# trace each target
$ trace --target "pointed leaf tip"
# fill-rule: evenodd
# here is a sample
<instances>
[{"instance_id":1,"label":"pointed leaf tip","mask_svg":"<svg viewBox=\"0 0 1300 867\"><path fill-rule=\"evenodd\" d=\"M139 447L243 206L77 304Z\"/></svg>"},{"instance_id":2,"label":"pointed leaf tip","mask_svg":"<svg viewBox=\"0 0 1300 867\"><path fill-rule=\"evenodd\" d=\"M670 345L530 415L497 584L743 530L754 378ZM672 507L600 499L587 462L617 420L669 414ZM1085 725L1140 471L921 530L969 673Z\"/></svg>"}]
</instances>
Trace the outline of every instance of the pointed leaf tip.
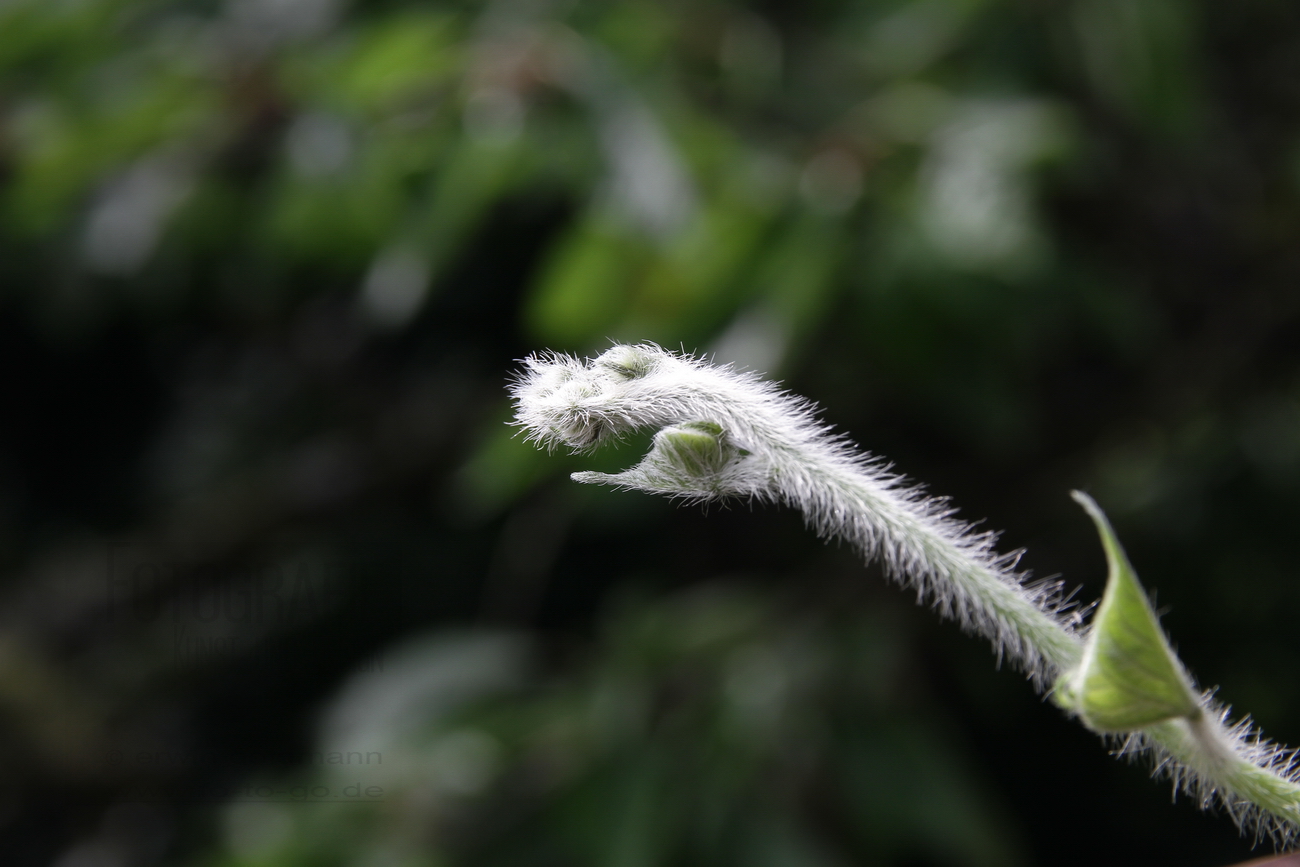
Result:
<instances>
[{"instance_id":1,"label":"pointed leaf tip","mask_svg":"<svg viewBox=\"0 0 1300 867\"><path fill-rule=\"evenodd\" d=\"M1193 717L1200 713L1199 699L1186 672L1168 644L1149 601L1106 516L1089 496L1077 490L1071 493L1095 522L1106 555L1109 571L1106 589L1092 624L1080 666L1060 680L1054 693L1058 703L1076 712L1091 729L1101 732L1128 732L1174 717Z\"/></svg>"}]
</instances>

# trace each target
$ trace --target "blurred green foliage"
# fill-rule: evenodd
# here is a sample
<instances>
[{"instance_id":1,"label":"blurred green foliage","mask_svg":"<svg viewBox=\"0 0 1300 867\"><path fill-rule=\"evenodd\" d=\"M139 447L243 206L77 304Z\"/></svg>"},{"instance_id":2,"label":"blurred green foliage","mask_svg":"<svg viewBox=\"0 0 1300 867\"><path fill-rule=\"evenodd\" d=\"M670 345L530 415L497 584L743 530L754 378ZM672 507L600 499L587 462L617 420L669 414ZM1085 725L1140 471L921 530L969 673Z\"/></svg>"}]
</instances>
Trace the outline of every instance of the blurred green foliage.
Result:
<instances>
[{"instance_id":1,"label":"blurred green foliage","mask_svg":"<svg viewBox=\"0 0 1300 867\"><path fill-rule=\"evenodd\" d=\"M888 617L827 618L823 612L790 610L737 587L711 586L653 604L625 604L609 617L589 659L553 683L528 675L518 637L488 633L427 639L387 657L382 675L356 678L325 715L318 762L326 771L294 783L272 808L237 800L226 817L233 851L221 864L347 864L387 857L402 863L658 863L830 865L921 857L938 864L1007 865L1025 861L1006 817L981 795L982 783L949 744L950 732L922 703L903 699L903 664ZM397 711L377 721L371 709L377 702ZM422 757L419 763L384 764L393 755ZM340 797L349 787L374 796ZM486 821L469 819L468 810L487 814Z\"/></svg>"},{"instance_id":2,"label":"blurred green foliage","mask_svg":"<svg viewBox=\"0 0 1300 867\"><path fill-rule=\"evenodd\" d=\"M761 2L302 0L9 0L0 6L0 737L0 837L13 864L1083 864L1108 859L1121 839L1136 860L1212 865L1247 857L1249 843L1109 758L972 641L916 610L845 552L824 548L784 512L738 508L711 515L568 485L567 471L627 467L639 447L578 459L539 453L512 438L503 386L516 358L541 348L593 353L612 340L656 340L766 372L824 405L828 420L1028 548L1027 565L1100 593L1102 557L1064 492L1085 487L1113 517L1143 579L1174 606L1165 623L1194 673L1284 741L1300 742L1300 699L1290 685L1300 459L1300 103L1300 9L1274 0L822 0L793 7ZM383 789L375 803L295 803L294 785L340 792L355 781ZM382 767L335 767L328 755L383 753Z\"/></svg>"}]
</instances>

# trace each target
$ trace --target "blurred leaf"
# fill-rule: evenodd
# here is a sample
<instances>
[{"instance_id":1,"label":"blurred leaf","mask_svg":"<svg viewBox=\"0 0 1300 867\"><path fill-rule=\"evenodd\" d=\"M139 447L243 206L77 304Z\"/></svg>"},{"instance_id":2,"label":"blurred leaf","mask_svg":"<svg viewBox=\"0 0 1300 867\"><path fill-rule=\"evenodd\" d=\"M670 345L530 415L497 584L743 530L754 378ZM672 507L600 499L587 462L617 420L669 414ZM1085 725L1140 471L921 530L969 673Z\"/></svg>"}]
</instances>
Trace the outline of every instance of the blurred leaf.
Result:
<instances>
[{"instance_id":1,"label":"blurred leaf","mask_svg":"<svg viewBox=\"0 0 1300 867\"><path fill-rule=\"evenodd\" d=\"M375 19L367 26L356 28L346 42L328 45L294 61L290 78L309 91L313 97L352 114L371 115L409 109L430 101L445 111L448 104L445 88L453 81L466 49L458 17L447 11L405 10Z\"/></svg>"},{"instance_id":2,"label":"blurred leaf","mask_svg":"<svg viewBox=\"0 0 1300 867\"><path fill-rule=\"evenodd\" d=\"M558 349L579 349L598 344L625 308L632 287L641 275L639 266L648 255L644 243L621 229L597 218L588 218L580 223L560 241L540 276L524 312L526 328L538 341Z\"/></svg>"}]
</instances>

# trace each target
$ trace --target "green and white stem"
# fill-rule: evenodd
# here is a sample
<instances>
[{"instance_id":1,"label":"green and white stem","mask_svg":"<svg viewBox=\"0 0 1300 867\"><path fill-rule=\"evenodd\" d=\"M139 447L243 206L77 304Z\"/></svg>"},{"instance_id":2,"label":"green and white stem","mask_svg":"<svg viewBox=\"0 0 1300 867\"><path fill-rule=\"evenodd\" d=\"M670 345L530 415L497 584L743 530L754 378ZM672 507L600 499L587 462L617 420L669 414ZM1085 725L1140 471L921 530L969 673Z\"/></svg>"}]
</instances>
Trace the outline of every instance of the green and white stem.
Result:
<instances>
[{"instance_id":1,"label":"green and white stem","mask_svg":"<svg viewBox=\"0 0 1300 867\"><path fill-rule=\"evenodd\" d=\"M1030 583L1016 568L1019 553L998 554L995 533L976 531L956 518L945 500L928 498L879 459L866 454L816 420L812 404L757 377L646 344L614 347L593 360L546 352L529 358L511 386L518 424L532 442L584 452L636 430L656 429L653 445L641 463L621 474L575 473L573 479L701 501L744 498L785 503L797 509L821 536L846 538L868 559L881 559L888 574L942 614L990 640L999 659L1008 659L1090 729L1118 741L1121 754L1151 754L1157 769L1204 806L1221 805L1247 833L1287 843L1300 831L1300 780L1296 753L1263 740L1247 718L1231 724L1228 711L1198 690L1167 642L1148 600L1101 510L1085 494L1074 494L1096 523L1109 563L1109 577L1103 599L1086 627L1077 611L1062 603L1059 582Z\"/></svg>"}]
</instances>

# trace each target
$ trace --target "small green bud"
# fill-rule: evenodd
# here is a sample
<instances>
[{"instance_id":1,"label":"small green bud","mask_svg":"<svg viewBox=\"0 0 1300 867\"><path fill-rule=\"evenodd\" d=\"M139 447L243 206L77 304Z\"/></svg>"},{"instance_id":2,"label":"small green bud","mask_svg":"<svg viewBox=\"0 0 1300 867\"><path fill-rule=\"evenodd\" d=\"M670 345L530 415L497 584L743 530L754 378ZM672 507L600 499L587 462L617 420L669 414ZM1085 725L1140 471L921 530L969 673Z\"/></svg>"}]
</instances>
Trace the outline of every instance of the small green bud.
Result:
<instances>
[{"instance_id":1,"label":"small green bud","mask_svg":"<svg viewBox=\"0 0 1300 867\"><path fill-rule=\"evenodd\" d=\"M721 426L713 422L699 421L665 428L656 435L654 449L660 451L662 458L696 478L704 478L721 472L738 451L727 442Z\"/></svg>"},{"instance_id":2,"label":"small green bud","mask_svg":"<svg viewBox=\"0 0 1300 867\"><path fill-rule=\"evenodd\" d=\"M1079 667L1058 679L1054 695L1055 702L1076 713L1089 728L1102 733L1131 732L1174 717L1196 718L1201 712L1199 699L1184 668L1168 644L1149 601L1104 514L1090 497L1077 491L1072 494L1094 520L1105 549L1109 571L1106 589L1092 624Z\"/></svg>"},{"instance_id":3,"label":"small green bud","mask_svg":"<svg viewBox=\"0 0 1300 867\"><path fill-rule=\"evenodd\" d=\"M615 373L625 379L636 379L648 375L654 368L654 357L642 347L625 345L615 347L605 352L595 360L595 365Z\"/></svg>"},{"instance_id":4,"label":"small green bud","mask_svg":"<svg viewBox=\"0 0 1300 867\"><path fill-rule=\"evenodd\" d=\"M580 482L609 484L649 491L707 498L725 495L735 490L735 475L741 462L750 453L737 447L719 424L708 421L692 421L663 428L655 435L652 447L643 460L633 468L618 474L584 472L572 474L573 479Z\"/></svg>"}]
</instances>

